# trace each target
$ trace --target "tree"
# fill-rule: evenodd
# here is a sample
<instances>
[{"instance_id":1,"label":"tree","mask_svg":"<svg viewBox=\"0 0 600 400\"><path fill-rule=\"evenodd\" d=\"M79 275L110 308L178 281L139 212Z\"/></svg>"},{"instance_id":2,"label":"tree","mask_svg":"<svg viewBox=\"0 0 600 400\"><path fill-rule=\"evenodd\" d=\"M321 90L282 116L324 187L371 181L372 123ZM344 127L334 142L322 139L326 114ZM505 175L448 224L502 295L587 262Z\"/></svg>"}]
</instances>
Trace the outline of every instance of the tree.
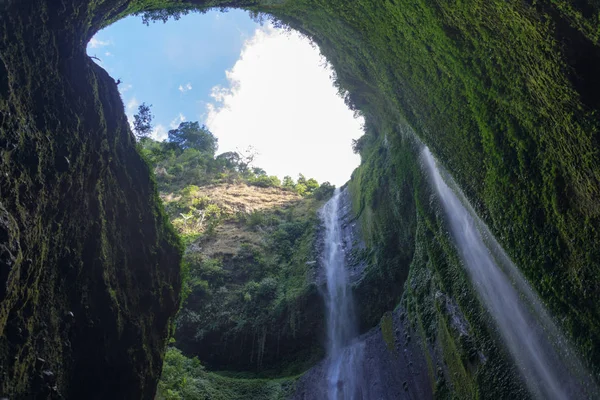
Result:
<instances>
[{"instance_id":1,"label":"tree","mask_svg":"<svg viewBox=\"0 0 600 400\"><path fill-rule=\"evenodd\" d=\"M170 130L168 133L168 138L169 142L177 146L181 151L189 148L194 149L207 154L213 158L218 146L218 139L204 125L200 126L198 122L182 122L177 129Z\"/></svg>"},{"instance_id":2,"label":"tree","mask_svg":"<svg viewBox=\"0 0 600 400\"><path fill-rule=\"evenodd\" d=\"M142 23L149 26L150 22L154 22L161 21L165 24L171 17L176 21L191 12L190 6L172 6L174 7L167 10L156 10L140 12L133 14L137 16L140 15L142 16ZM205 10L197 10L198 12L205 13Z\"/></svg>"},{"instance_id":3,"label":"tree","mask_svg":"<svg viewBox=\"0 0 600 400\"><path fill-rule=\"evenodd\" d=\"M252 170L253 174L257 176L267 176L267 172L263 169L259 167L253 167Z\"/></svg>"},{"instance_id":4,"label":"tree","mask_svg":"<svg viewBox=\"0 0 600 400\"><path fill-rule=\"evenodd\" d=\"M297 184L307 185L306 184L306 179L304 175L303 174L299 174L298 181L297 179Z\"/></svg>"},{"instance_id":5,"label":"tree","mask_svg":"<svg viewBox=\"0 0 600 400\"><path fill-rule=\"evenodd\" d=\"M244 173L248 172L251 167L254 160L259 154L257 150L252 146L248 146L245 150L241 151L238 148L238 154L240 155L239 172Z\"/></svg>"},{"instance_id":6,"label":"tree","mask_svg":"<svg viewBox=\"0 0 600 400\"><path fill-rule=\"evenodd\" d=\"M296 183L295 189L296 193L302 196L305 196L307 193L307 189L305 184L299 183L297 185Z\"/></svg>"},{"instance_id":7,"label":"tree","mask_svg":"<svg viewBox=\"0 0 600 400\"><path fill-rule=\"evenodd\" d=\"M311 178L307 180L305 184L307 189L307 192L310 193L314 192L315 190L319 188L319 183L313 178Z\"/></svg>"},{"instance_id":8,"label":"tree","mask_svg":"<svg viewBox=\"0 0 600 400\"><path fill-rule=\"evenodd\" d=\"M313 196L318 200L323 200L327 199L332 196L335 190L335 186L326 181L321 184L315 191L314 189Z\"/></svg>"},{"instance_id":9,"label":"tree","mask_svg":"<svg viewBox=\"0 0 600 400\"><path fill-rule=\"evenodd\" d=\"M279 187L281 186L281 182L277 176L269 176L265 174L263 175L258 175L255 177L249 179L248 182L251 185L261 187Z\"/></svg>"},{"instance_id":10,"label":"tree","mask_svg":"<svg viewBox=\"0 0 600 400\"><path fill-rule=\"evenodd\" d=\"M283 177L283 181L282 186L285 188L290 189L294 189L295 187L295 183L292 177L288 176Z\"/></svg>"},{"instance_id":11,"label":"tree","mask_svg":"<svg viewBox=\"0 0 600 400\"><path fill-rule=\"evenodd\" d=\"M217 163L222 169L226 169L239 171L239 166L241 161L241 157L239 153L230 151L231 152L226 152L221 154L216 157Z\"/></svg>"},{"instance_id":12,"label":"tree","mask_svg":"<svg viewBox=\"0 0 600 400\"><path fill-rule=\"evenodd\" d=\"M149 136L152 131L152 122L153 116L150 110L151 105L147 105L143 102L138 108L138 113L134 115L134 128L135 136L139 139L145 138Z\"/></svg>"},{"instance_id":13,"label":"tree","mask_svg":"<svg viewBox=\"0 0 600 400\"><path fill-rule=\"evenodd\" d=\"M156 168L160 163L168 158L169 154L165 148L165 143L154 140L149 137L145 137L141 143L141 152L153 167Z\"/></svg>"}]
</instances>

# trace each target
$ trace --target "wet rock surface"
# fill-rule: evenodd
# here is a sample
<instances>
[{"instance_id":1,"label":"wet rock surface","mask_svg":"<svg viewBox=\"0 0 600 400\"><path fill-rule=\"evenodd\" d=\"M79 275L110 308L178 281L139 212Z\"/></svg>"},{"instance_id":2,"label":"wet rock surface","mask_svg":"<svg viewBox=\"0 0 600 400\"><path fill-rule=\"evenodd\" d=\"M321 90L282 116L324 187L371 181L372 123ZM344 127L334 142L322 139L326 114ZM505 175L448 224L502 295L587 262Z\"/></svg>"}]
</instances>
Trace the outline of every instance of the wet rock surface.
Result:
<instances>
[{"instance_id":1,"label":"wet rock surface","mask_svg":"<svg viewBox=\"0 0 600 400\"><path fill-rule=\"evenodd\" d=\"M342 233L342 241L341 245L345 256L345 261L348 271L350 284L353 285L360 280L367 264L361 257L361 253L366 250L366 246L361 237L360 223L354 217L352 210L352 205L349 190L346 188L340 192L340 201L338 213L338 217L341 223ZM318 286L322 286L326 284L325 268L323 266L323 261L321 257L314 262L314 280ZM317 254L323 254L325 229L322 225L318 232L316 243Z\"/></svg>"},{"instance_id":2,"label":"wet rock surface","mask_svg":"<svg viewBox=\"0 0 600 400\"><path fill-rule=\"evenodd\" d=\"M21 2L0 0L0 146L2 153L0 175L0 395L12 399L149 399L154 397L171 320L178 308L181 281L179 272L180 254L178 239L166 223L148 166L137 152L115 81L85 54L85 43L103 23L99 21L117 11L120 1L105 1L101 10L95 2L67 0L59 3L41 0Z\"/></svg>"},{"instance_id":3,"label":"wet rock surface","mask_svg":"<svg viewBox=\"0 0 600 400\"><path fill-rule=\"evenodd\" d=\"M361 392L358 398L364 400L413 399L433 399L432 383L423 351L419 345L420 339L415 331L408 326L407 320L402 318L403 311L400 307L392 315L393 348L389 347L391 336L384 340L384 335L380 326L374 328L357 339L364 342L364 356L360 366L361 370L358 375L362 377L362 385ZM326 398L328 359L325 359L304 374L297 383L297 390L290 400L321 400ZM339 386L344 382L338 382Z\"/></svg>"}]
</instances>

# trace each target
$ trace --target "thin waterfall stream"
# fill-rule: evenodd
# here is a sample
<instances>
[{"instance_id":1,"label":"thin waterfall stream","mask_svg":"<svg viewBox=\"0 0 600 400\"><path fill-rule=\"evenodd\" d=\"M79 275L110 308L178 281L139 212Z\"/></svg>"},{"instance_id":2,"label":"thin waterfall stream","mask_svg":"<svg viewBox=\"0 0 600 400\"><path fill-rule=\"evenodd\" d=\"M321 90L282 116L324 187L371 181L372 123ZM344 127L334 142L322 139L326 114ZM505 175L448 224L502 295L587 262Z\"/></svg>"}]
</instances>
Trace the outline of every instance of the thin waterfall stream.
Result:
<instances>
[{"instance_id":1,"label":"thin waterfall stream","mask_svg":"<svg viewBox=\"0 0 600 400\"><path fill-rule=\"evenodd\" d=\"M340 190L336 189L334 195L323 208L321 213L325 226L325 241L323 259L326 275L326 290L325 294L328 360L327 373L327 399L332 400L359 400L363 398L360 371L364 348L364 343L356 340L358 333L357 322L342 242L343 240L339 211L340 203Z\"/></svg>"},{"instance_id":2,"label":"thin waterfall stream","mask_svg":"<svg viewBox=\"0 0 600 400\"><path fill-rule=\"evenodd\" d=\"M554 323L541 301L531 288L483 222L479 219L464 196L448 175L443 177L429 149L425 148L423 152L423 159L433 185L438 194L447 219L451 234L464 265L480 298L490 314L507 348L514 359L530 391L535 398L544 399L572 399L599 398L598 388L565 338Z\"/></svg>"},{"instance_id":3,"label":"thin waterfall stream","mask_svg":"<svg viewBox=\"0 0 600 400\"><path fill-rule=\"evenodd\" d=\"M598 386L552 318L542 302L488 228L477 215L451 177L439 168L429 149L425 148L422 155L423 165L444 213L449 233L477 294L490 317L490 323L512 358L533 398L554 400L600 398ZM357 318L353 299L350 273L346 261L343 222L344 207L340 190L336 189L334 195L323 207L320 214L325 227L322 263L325 277L324 294L326 314L327 356L323 366L326 393L313 393L312 398L325 398L329 400L367 400L385 386L373 386L375 382L382 383L380 373L386 370L365 362L373 357L363 337L359 337ZM376 398L403 398L404 394L395 391Z\"/></svg>"}]
</instances>

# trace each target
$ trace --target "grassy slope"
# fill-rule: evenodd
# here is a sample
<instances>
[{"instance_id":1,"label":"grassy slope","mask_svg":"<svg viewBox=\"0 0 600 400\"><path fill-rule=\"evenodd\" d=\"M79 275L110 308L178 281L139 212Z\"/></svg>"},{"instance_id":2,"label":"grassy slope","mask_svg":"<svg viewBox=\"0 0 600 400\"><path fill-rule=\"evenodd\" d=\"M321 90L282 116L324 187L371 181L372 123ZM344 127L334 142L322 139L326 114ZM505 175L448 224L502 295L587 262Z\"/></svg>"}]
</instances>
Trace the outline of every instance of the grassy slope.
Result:
<instances>
[{"instance_id":1,"label":"grassy slope","mask_svg":"<svg viewBox=\"0 0 600 400\"><path fill-rule=\"evenodd\" d=\"M312 197L304 198L289 190L249 186L242 182L235 184L212 184L198 187L189 186L176 193L162 194L167 211L188 243L184 259L187 275L184 285L185 300L176 323L175 346L168 351L159 393L166 399L204 397L228 399L241 398L266 399L284 398L294 387L294 376L316 362L322 354L319 333L324 318L319 293L311 278L314 267L306 262L315 259L315 237L319 223L316 212L323 202ZM180 215L193 205L202 209L217 208L221 210L218 221L198 225L195 219L182 225ZM199 361L184 356L177 348L200 359L203 365L218 373L206 371ZM291 377L272 380L277 376Z\"/></svg>"},{"instance_id":2,"label":"grassy slope","mask_svg":"<svg viewBox=\"0 0 600 400\"><path fill-rule=\"evenodd\" d=\"M323 318L321 307L307 306L320 301L317 288L311 281L313 267L306 263L316 259L315 239L319 222L316 211L324 202L311 197L303 198L292 192L279 188L264 188L241 185L210 185L191 191L184 188L184 196L167 196L166 208L176 223L187 204L197 204L199 199L218 207L222 212L218 222L210 229L200 230L198 235L188 232L189 245L184 258L189 274L186 290L189 294L178 317L176 335L177 345L188 354L198 355L202 362L214 369L227 369L256 371L271 370L267 375L296 373L303 360L319 355L319 333ZM186 231L189 227L179 226Z\"/></svg>"}]
</instances>

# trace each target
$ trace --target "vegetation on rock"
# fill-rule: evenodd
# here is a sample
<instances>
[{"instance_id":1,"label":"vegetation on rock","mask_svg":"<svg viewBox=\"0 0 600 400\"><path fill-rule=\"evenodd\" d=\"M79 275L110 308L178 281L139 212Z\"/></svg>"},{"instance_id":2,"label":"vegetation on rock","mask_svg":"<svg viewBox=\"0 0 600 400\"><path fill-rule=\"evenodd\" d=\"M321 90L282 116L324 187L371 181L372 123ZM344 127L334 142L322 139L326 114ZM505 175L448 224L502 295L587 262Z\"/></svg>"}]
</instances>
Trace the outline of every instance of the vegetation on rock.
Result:
<instances>
[{"instance_id":1,"label":"vegetation on rock","mask_svg":"<svg viewBox=\"0 0 600 400\"><path fill-rule=\"evenodd\" d=\"M527 3L501 0L482 2L474 0L465 2L391 1L381 3L365 0L354 1L298 0L287 2L266 1L251 5L241 0L234 5L274 15L280 23L301 31L315 41L336 70L336 81L349 106L363 114L371 127L366 136L355 143L356 150L399 134L405 124L427 145L454 177L474 206L547 304L592 367L600 369L600 305L596 300L600 289L593 283L600 281L600 232L600 161L598 135L599 81L594 69L600 60L599 4L590 0L574 1L564 0ZM232 5L228 3L190 2L190 6ZM379 175L363 180L372 187ZM388 181L379 184L392 184L396 177L390 173ZM395 201L382 193L380 202ZM405 255L411 253L410 249L402 249Z\"/></svg>"},{"instance_id":2,"label":"vegetation on rock","mask_svg":"<svg viewBox=\"0 0 600 400\"><path fill-rule=\"evenodd\" d=\"M0 397L12 398L129 399L153 398L159 378L169 329L179 304L181 247L178 237L167 220L148 166L137 152L114 80L86 56L84 47L86 36L92 28L84 15L92 11L86 2L65 2L60 10L45 1L3 2L0 7Z\"/></svg>"},{"instance_id":3,"label":"vegetation on rock","mask_svg":"<svg viewBox=\"0 0 600 400\"><path fill-rule=\"evenodd\" d=\"M167 327L179 301L179 244L164 215L147 167L138 156L114 81L85 55L85 43L101 28L132 13L143 13L148 20L175 17L195 8L235 6L268 13L312 38L336 70L336 81L349 106L366 116L366 135L353 145L364 161L351 181L355 210L367 243L365 277L355 285L365 330L402 299L411 322L426 339L422 347L427 354L442 353L443 366L434 365L436 357L430 356L430 377L439 397L527 397L518 377L468 282L434 199L418 167L419 137L454 177L476 209L546 303L596 375L600 370L600 186L599 119L600 5L594 0L487 1L365 0L224 0L137 0L63 1L60 8L44 0L0 2L0 146L1 150L0 261L0 391L13 398L27 392L46 398L57 392L68 398L151 398L159 375ZM293 304L305 287L285 268L306 268L307 252L289 255L279 244L273 258L258 262L245 280L225 274L227 261L219 256L189 261L188 291L219 297L243 314L243 327L255 329L259 339L268 335L251 321L273 321L282 306ZM260 172L228 168L226 177L218 177L219 165L236 159L234 153L219 160L206 148L182 147L171 149L150 140L140 148L156 170L160 189L174 196L168 215L205 216L198 229L181 222L189 243L203 243L227 223L245 231L253 224L224 215L185 187L238 179L273 188L280 184ZM287 216L266 212L255 216L265 241L244 255L247 259L289 239L289 227L299 247L309 242L310 229L293 228ZM171 349L169 363L197 377L207 373ZM273 291L269 278L294 281L299 293ZM286 391L285 384L255 382L259 390L271 390L275 398ZM215 296L218 280L232 279L222 286L241 296ZM232 330L230 318L218 318L218 329ZM299 194L309 190L308 180L293 184ZM267 312L261 315L243 305L261 304ZM164 389L179 390L168 376ZM206 382L192 390L212 390ZM463 320L466 333L455 325Z\"/></svg>"},{"instance_id":4,"label":"vegetation on rock","mask_svg":"<svg viewBox=\"0 0 600 400\"><path fill-rule=\"evenodd\" d=\"M184 122L176 129L170 130L168 141L158 142L144 136L137 146L154 169L161 197L170 220L186 245L183 261L183 303L175 324L174 347L169 349L159 393L165 398L193 398L220 390L224 398L235 398L248 391L267 398L278 398L293 387L292 380L282 388L278 382L261 380L256 377L293 376L306 369L322 356L320 333L324 319L319 292L313 278L316 258L315 241L320 222L316 211L333 193L334 187L326 182L322 185L300 174L297 182L288 176L281 182L253 164L254 153L228 152L215 156L218 139L205 127L195 122ZM225 376L223 370L254 372L243 379ZM233 385L230 393L219 387L227 382ZM220 373L206 372L204 367Z\"/></svg>"},{"instance_id":5,"label":"vegetation on rock","mask_svg":"<svg viewBox=\"0 0 600 400\"><path fill-rule=\"evenodd\" d=\"M158 385L159 393L156 399L164 400L202 399L221 400L253 399L276 400L286 400L293 394L295 386L295 378L269 379L253 379L235 378L208 372L200 363L197 358L186 358L177 348L169 347L166 354L162 378Z\"/></svg>"}]
</instances>

